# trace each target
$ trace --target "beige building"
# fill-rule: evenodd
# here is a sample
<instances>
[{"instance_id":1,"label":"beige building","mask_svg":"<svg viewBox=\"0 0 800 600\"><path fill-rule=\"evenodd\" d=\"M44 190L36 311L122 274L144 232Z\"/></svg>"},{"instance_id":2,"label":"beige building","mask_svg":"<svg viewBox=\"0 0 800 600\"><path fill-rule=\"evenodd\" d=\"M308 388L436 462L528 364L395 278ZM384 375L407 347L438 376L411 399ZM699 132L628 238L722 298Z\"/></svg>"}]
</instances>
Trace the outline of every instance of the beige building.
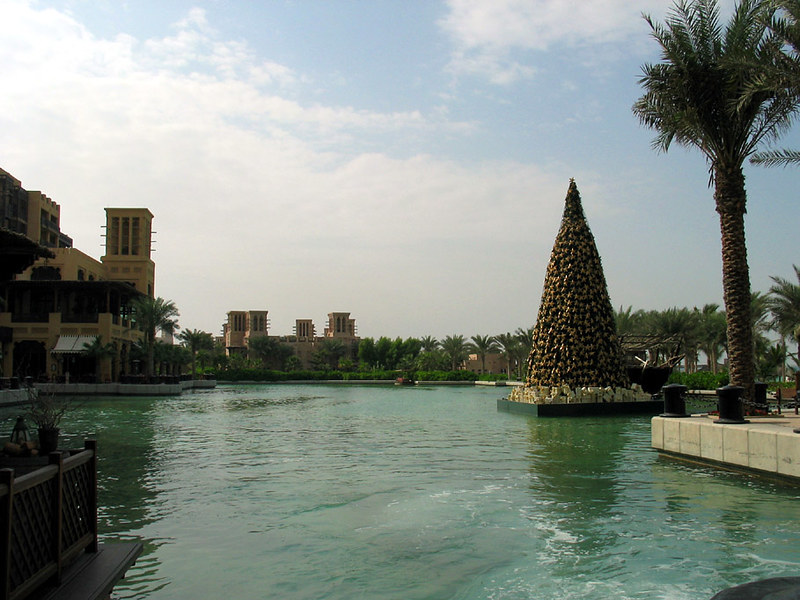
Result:
<instances>
[{"instance_id":1,"label":"beige building","mask_svg":"<svg viewBox=\"0 0 800 600\"><path fill-rule=\"evenodd\" d=\"M333 339L342 343L345 350L344 358L357 359L357 352L360 339L357 334L356 322L348 312L329 312L323 336L316 336L316 327L311 319L296 319L293 335L272 336L291 347L302 368L311 368L314 354L325 340ZM268 311L254 311L231 311L227 313L227 321L223 325L223 335L227 355L247 352L247 341L257 335L268 335L269 322L267 318Z\"/></svg>"},{"instance_id":2,"label":"beige building","mask_svg":"<svg viewBox=\"0 0 800 600\"><path fill-rule=\"evenodd\" d=\"M22 234L37 243L47 248L72 247L72 239L61 232L60 227L60 206L40 191L30 191L23 189L20 181L4 170L0 168L0 226L13 232Z\"/></svg>"},{"instance_id":3,"label":"beige building","mask_svg":"<svg viewBox=\"0 0 800 600\"><path fill-rule=\"evenodd\" d=\"M470 354L464 364L465 369L477 374L507 374L508 365L507 361L499 352L486 353L485 362L483 362L478 354Z\"/></svg>"},{"instance_id":4,"label":"beige building","mask_svg":"<svg viewBox=\"0 0 800 600\"><path fill-rule=\"evenodd\" d=\"M154 298L155 264L151 259L152 245L152 214L147 208L106 208L106 253L101 259L108 280L128 282L139 291Z\"/></svg>"},{"instance_id":5,"label":"beige building","mask_svg":"<svg viewBox=\"0 0 800 600\"><path fill-rule=\"evenodd\" d=\"M131 328L131 302L143 294L153 295L155 266L150 257L153 215L145 208L106 208L107 252L99 261L72 247L53 247L54 258L41 258L14 280L0 284L4 303L0 313L0 331L4 331L0 364L3 376L33 377L38 380L73 381L115 381L132 371L131 346L142 337L140 332ZM42 194L28 194L29 208L38 202L42 227L38 229L39 236L47 234L47 243L53 242L52 233L44 224L60 215L57 205ZM113 356L100 359L100 364L86 353L85 346L98 336L103 344L113 344Z\"/></svg>"},{"instance_id":6,"label":"beige building","mask_svg":"<svg viewBox=\"0 0 800 600\"><path fill-rule=\"evenodd\" d=\"M261 336L267 336L269 327L268 310L252 310L248 311L228 311L227 320L223 325L223 337L227 355L247 353L249 339Z\"/></svg>"}]
</instances>

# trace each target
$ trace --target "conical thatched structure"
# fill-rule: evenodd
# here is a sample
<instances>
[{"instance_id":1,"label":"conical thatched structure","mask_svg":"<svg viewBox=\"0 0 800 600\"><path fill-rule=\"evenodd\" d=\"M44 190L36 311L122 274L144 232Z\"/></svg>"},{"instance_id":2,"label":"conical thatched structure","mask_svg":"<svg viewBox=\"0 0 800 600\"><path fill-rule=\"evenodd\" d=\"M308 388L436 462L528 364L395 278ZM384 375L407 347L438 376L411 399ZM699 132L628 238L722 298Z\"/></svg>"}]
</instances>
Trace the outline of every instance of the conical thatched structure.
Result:
<instances>
[{"instance_id":1,"label":"conical thatched structure","mask_svg":"<svg viewBox=\"0 0 800 600\"><path fill-rule=\"evenodd\" d=\"M561 225L554 244L546 274L539 312L532 339L532 349L529 356L526 386L567 386L572 389L588 387L616 388L629 387L629 382L621 361L621 348L616 332L615 318L610 300L599 254L584 215L578 190L574 180L570 180Z\"/></svg>"}]
</instances>

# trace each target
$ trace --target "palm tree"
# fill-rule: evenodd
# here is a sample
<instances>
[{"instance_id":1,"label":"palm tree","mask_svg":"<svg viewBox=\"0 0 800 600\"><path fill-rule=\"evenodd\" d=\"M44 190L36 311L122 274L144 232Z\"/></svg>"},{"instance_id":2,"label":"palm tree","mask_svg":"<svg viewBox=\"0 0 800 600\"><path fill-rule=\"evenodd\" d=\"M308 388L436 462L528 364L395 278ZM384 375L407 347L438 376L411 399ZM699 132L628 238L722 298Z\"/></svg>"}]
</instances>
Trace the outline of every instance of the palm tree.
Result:
<instances>
[{"instance_id":1,"label":"palm tree","mask_svg":"<svg viewBox=\"0 0 800 600\"><path fill-rule=\"evenodd\" d=\"M495 336L495 340L499 347L502 357L505 358L507 365L507 377L511 379L516 365L521 363L526 356L529 350L527 346L523 346L517 336L508 332L503 334L499 334Z\"/></svg>"},{"instance_id":2,"label":"palm tree","mask_svg":"<svg viewBox=\"0 0 800 600\"><path fill-rule=\"evenodd\" d=\"M774 69L762 69L761 76L752 81L752 93L760 93L766 90L779 94L788 94L790 98L800 96L800 3L796 0L773 0L773 5L778 11L764 14L764 22L785 45L776 51ZM783 166L800 163L800 151L794 150L774 150L776 151L759 152L753 155L751 162L768 166Z\"/></svg>"},{"instance_id":3,"label":"palm tree","mask_svg":"<svg viewBox=\"0 0 800 600\"><path fill-rule=\"evenodd\" d=\"M312 357L312 363L318 368L329 368L334 369L338 366L339 360L347 354L347 350L344 344L340 340L329 338L325 338L319 345Z\"/></svg>"},{"instance_id":4,"label":"palm tree","mask_svg":"<svg viewBox=\"0 0 800 600\"><path fill-rule=\"evenodd\" d=\"M481 361L482 368L481 372L486 373L486 355L497 350L498 346L497 342L493 336L486 336L476 335L471 337L471 349L475 351Z\"/></svg>"},{"instance_id":5,"label":"palm tree","mask_svg":"<svg viewBox=\"0 0 800 600\"><path fill-rule=\"evenodd\" d=\"M687 372L692 362L690 354L696 355L699 321L697 313L686 308L671 307L662 311L652 311L647 318L651 332L663 341L655 348L656 356L656 362L663 361L676 363L681 350L687 358Z\"/></svg>"},{"instance_id":6,"label":"palm tree","mask_svg":"<svg viewBox=\"0 0 800 600\"><path fill-rule=\"evenodd\" d=\"M461 364L465 361L468 356L469 347L463 335L454 335L452 336L446 336L441 343L441 348L450 361L453 371L457 370Z\"/></svg>"},{"instance_id":7,"label":"palm tree","mask_svg":"<svg viewBox=\"0 0 800 600\"><path fill-rule=\"evenodd\" d=\"M113 357L116 353L116 349L113 343L102 343L102 335L98 335L90 342L84 343L83 349L83 353L90 358L93 358L95 362L95 377L97 383L101 383L101 366L103 360Z\"/></svg>"},{"instance_id":8,"label":"palm tree","mask_svg":"<svg viewBox=\"0 0 800 600\"><path fill-rule=\"evenodd\" d=\"M752 399L755 370L750 312L750 286L744 225L747 197L744 184L743 163L763 141L774 139L790 124L798 103L773 92L748 93L748 84L760 73L759 68L770 68L781 42L763 23L764 0L740 0L725 30L719 25L719 12L716 0L679 0L667 18L666 25L657 24L649 16L645 17L662 51L662 63L645 64L640 82L646 93L633 105L633 111L643 124L657 131L653 146L666 152L673 141L685 146L698 148L708 160L716 207L720 220L722 245L723 289L728 331L728 351L731 383L745 388L745 399Z\"/></svg>"},{"instance_id":9,"label":"palm tree","mask_svg":"<svg viewBox=\"0 0 800 600\"><path fill-rule=\"evenodd\" d=\"M214 346L213 336L209 333L195 329L186 329L179 333L177 337L189 350L191 354L191 375L193 380L195 378L197 353L202 350L212 350Z\"/></svg>"},{"instance_id":10,"label":"palm tree","mask_svg":"<svg viewBox=\"0 0 800 600\"><path fill-rule=\"evenodd\" d=\"M172 333L178 328L177 319L179 313L174 303L159 297L155 298L148 296L140 296L131 302L132 314L132 319L135 323L135 327L143 332L142 346L146 357L145 374L148 379L154 375L154 359L155 343L157 332Z\"/></svg>"},{"instance_id":11,"label":"palm tree","mask_svg":"<svg viewBox=\"0 0 800 600\"><path fill-rule=\"evenodd\" d=\"M698 311L699 319L698 348L706 355L708 367L711 373L716 374L720 357L724 349L726 342L726 333L727 327L725 315L719 308L718 304L711 303L705 305Z\"/></svg>"},{"instance_id":12,"label":"palm tree","mask_svg":"<svg viewBox=\"0 0 800 600\"><path fill-rule=\"evenodd\" d=\"M276 337L266 336L258 336L256 337L251 337L248 342L248 355L252 358L256 358L261 361L262 365L267 368L274 368L280 370L284 369L288 358L294 353L293 349L289 344L283 343Z\"/></svg>"},{"instance_id":13,"label":"palm tree","mask_svg":"<svg viewBox=\"0 0 800 600\"><path fill-rule=\"evenodd\" d=\"M641 310L633 311L632 305L625 309L620 307L619 311L615 311L615 318L617 334L621 336L633 334L641 334L645 333L644 328L644 317L645 313Z\"/></svg>"},{"instance_id":14,"label":"palm tree","mask_svg":"<svg viewBox=\"0 0 800 600\"><path fill-rule=\"evenodd\" d=\"M800 345L800 270L797 266L793 265L798 284L794 284L789 280L779 277L771 277L774 283L770 288L766 302L772 317L772 324L780 336L782 345L785 348L787 338ZM785 377L785 363L781 375Z\"/></svg>"},{"instance_id":15,"label":"palm tree","mask_svg":"<svg viewBox=\"0 0 800 600\"><path fill-rule=\"evenodd\" d=\"M439 342L435 337L431 336L426 336L419 339L422 345L422 351L427 352L432 352L439 348Z\"/></svg>"},{"instance_id":16,"label":"palm tree","mask_svg":"<svg viewBox=\"0 0 800 600\"><path fill-rule=\"evenodd\" d=\"M774 284L769 290L769 309L772 314L776 330L784 338L794 337L794 333L800 323L800 268L793 264L794 270L798 283L793 283L787 279L775 276L771 277Z\"/></svg>"}]
</instances>

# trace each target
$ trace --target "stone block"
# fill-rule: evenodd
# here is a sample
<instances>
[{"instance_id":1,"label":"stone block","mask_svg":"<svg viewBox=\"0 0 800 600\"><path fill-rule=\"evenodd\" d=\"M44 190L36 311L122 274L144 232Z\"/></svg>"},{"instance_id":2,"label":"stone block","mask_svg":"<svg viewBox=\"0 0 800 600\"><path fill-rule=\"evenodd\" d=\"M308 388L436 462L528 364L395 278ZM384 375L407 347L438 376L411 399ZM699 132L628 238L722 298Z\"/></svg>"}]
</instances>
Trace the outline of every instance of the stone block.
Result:
<instances>
[{"instance_id":1,"label":"stone block","mask_svg":"<svg viewBox=\"0 0 800 600\"><path fill-rule=\"evenodd\" d=\"M791 476L800 478L800 435L787 428L785 432L777 434L776 444L777 458L777 472L783 475Z\"/></svg>"},{"instance_id":2,"label":"stone block","mask_svg":"<svg viewBox=\"0 0 800 600\"><path fill-rule=\"evenodd\" d=\"M700 425L701 429L700 434L700 456L705 459L719 461L723 461L723 432L724 426L716 425L709 419L705 419Z\"/></svg>"},{"instance_id":3,"label":"stone block","mask_svg":"<svg viewBox=\"0 0 800 600\"><path fill-rule=\"evenodd\" d=\"M672 452L680 453L680 419L667 419L663 419L664 441L663 449Z\"/></svg>"},{"instance_id":4,"label":"stone block","mask_svg":"<svg viewBox=\"0 0 800 600\"><path fill-rule=\"evenodd\" d=\"M653 417L651 420L651 447L659 450L663 449L664 436L663 427L664 418L660 417Z\"/></svg>"},{"instance_id":5,"label":"stone block","mask_svg":"<svg viewBox=\"0 0 800 600\"><path fill-rule=\"evenodd\" d=\"M677 419L680 425L680 453L696 457L701 457L701 428L699 422L688 419Z\"/></svg>"},{"instance_id":6,"label":"stone block","mask_svg":"<svg viewBox=\"0 0 800 600\"><path fill-rule=\"evenodd\" d=\"M749 465L748 428L743 426L724 424L715 424L712 426L721 428L723 431L722 435L723 439L723 461L731 464L748 467Z\"/></svg>"},{"instance_id":7,"label":"stone block","mask_svg":"<svg viewBox=\"0 0 800 600\"><path fill-rule=\"evenodd\" d=\"M773 429L768 431L751 428L748 435L749 465L750 468L759 469L772 472L777 472L777 432Z\"/></svg>"}]
</instances>

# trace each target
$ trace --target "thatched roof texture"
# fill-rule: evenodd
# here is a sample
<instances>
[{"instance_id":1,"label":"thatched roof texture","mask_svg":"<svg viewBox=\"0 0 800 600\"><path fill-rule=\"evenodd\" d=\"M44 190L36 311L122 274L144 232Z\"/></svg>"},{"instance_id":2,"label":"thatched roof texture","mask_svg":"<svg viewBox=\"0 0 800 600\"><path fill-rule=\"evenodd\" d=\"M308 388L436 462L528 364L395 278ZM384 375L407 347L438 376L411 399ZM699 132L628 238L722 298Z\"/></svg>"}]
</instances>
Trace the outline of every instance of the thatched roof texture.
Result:
<instances>
[{"instance_id":1,"label":"thatched roof texture","mask_svg":"<svg viewBox=\"0 0 800 600\"><path fill-rule=\"evenodd\" d=\"M526 386L568 386L573 389L585 387L629 387L629 382L622 364L620 343L616 333L614 313L609 297L600 257L583 212L580 195L574 180L570 180L561 225L554 244L546 274L539 312L532 339L532 348L529 356Z\"/></svg>"}]
</instances>

